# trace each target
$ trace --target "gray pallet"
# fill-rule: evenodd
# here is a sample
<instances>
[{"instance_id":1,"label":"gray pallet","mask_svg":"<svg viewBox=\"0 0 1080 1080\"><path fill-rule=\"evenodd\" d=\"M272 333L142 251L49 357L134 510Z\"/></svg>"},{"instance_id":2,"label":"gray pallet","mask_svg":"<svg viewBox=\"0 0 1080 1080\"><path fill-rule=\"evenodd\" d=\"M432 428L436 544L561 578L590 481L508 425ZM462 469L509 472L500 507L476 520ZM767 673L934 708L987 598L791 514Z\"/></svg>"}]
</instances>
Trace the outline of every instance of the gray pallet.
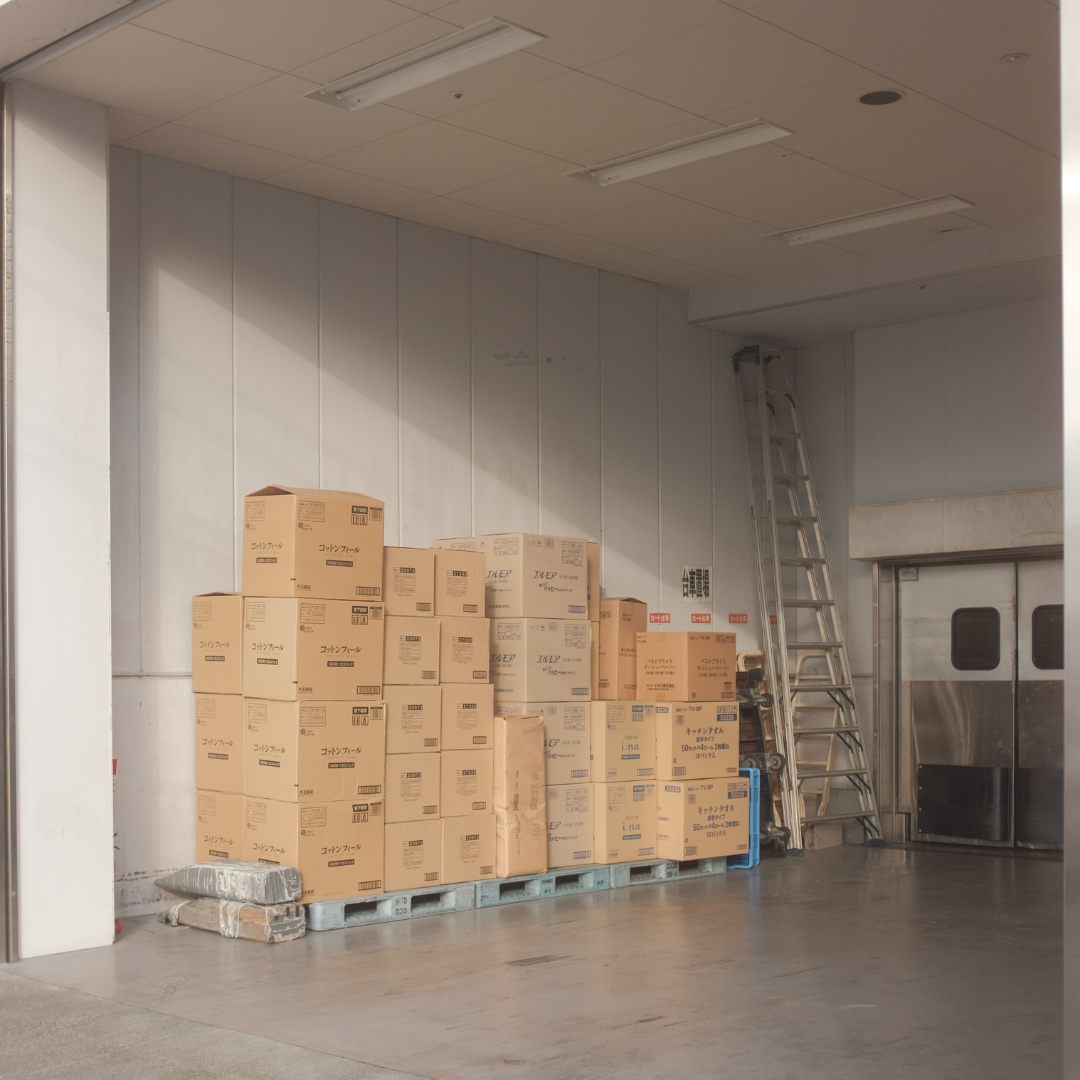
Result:
<instances>
[{"instance_id":1,"label":"gray pallet","mask_svg":"<svg viewBox=\"0 0 1080 1080\"><path fill-rule=\"evenodd\" d=\"M578 868L572 867L558 868L541 874L502 879L494 879L476 882L476 908L487 907L548 897L609 889L611 880L610 866L589 866Z\"/></svg>"},{"instance_id":2,"label":"gray pallet","mask_svg":"<svg viewBox=\"0 0 1080 1080\"><path fill-rule=\"evenodd\" d=\"M611 889L646 883L725 873L727 868L727 857L715 857L687 861L663 860L646 860L635 862L613 864L609 868L611 872Z\"/></svg>"},{"instance_id":3,"label":"gray pallet","mask_svg":"<svg viewBox=\"0 0 1080 1080\"><path fill-rule=\"evenodd\" d=\"M475 906L475 883L465 883L354 898L345 900L316 902L307 905L307 930L318 931L396 921L455 911L471 909Z\"/></svg>"}]
</instances>

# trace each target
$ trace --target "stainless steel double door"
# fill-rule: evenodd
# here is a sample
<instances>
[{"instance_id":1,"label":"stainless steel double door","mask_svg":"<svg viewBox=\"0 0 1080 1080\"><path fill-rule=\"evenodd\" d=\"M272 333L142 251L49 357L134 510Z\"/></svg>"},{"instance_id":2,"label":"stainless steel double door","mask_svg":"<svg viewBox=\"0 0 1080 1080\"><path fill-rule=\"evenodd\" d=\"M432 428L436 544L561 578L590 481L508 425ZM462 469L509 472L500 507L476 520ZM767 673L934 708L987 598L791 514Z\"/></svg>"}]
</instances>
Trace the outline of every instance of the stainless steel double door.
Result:
<instances>
[{"instance_id":1,"label":"stainless steel double door","mask_svg":"<svg viewBox=\"0 0 1080 1080\"><path fill-rule=\"evenodd\" d=\"M1063 565L1060 559L910 568L899 570L902 761L907 762L908 803L913 809L912 835L918 840L1057 848L1063 844Z\"/></svg>"}]
</instances>

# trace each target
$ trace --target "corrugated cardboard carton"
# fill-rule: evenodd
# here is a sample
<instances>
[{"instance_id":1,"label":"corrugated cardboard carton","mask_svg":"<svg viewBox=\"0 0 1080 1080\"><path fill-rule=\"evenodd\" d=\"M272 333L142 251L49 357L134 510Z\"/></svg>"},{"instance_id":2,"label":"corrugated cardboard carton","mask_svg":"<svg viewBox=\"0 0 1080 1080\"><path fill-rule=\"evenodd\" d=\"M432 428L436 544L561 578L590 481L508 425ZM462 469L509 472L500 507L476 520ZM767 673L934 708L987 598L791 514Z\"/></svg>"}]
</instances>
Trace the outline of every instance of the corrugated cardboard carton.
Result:
<instances>
[{"instance_id":1,"label":"corrugated cardboard carton","mask_svg":"<svg viewBox=\"0 0 1080 1080\"><path fill-rule=\"evenodd\" d=\"M222 694L242 694L243 616L243 597L237 593L211 593L192 597L192 688L195 693Z\"/></svg>"},{"instance_id":2,"label":"corrugated cardboard carton","mask_svg":"<svg viewBox=\"0 0 1080 1080\"><path fill-rule=\"evenodd\" d=\"M735 701L736 656L735 634L684 632L637 633L637 695L640 699L660 701Z\"/></svg>"},{"instance_id":3,"label":"corrugated cardboard carton","mask_svg":"<svg viewBox=\"0 0 1080 1080\"><path fill-rule=\"evenodd\" d=\"M473 815L466 817L443 817L442 822L443 829L442 844L442 883L447 884L494 878L496 854L496 825L494 812L483 815Z\"/></svg>"},{"instance_id":4,"label":"corrugated cardboard carton","mask_svg":"<svg viewBox=\"0 0 1080 1080\"><path fill-rule=\"evenodd\" d=\"M290 803L246 797L245 802L245 859L294 867L300 870L303 904L349 898L383 892L384 822L382 801L365 799L308 804Z\"/></svg>"},{"instance_id":5,"label":"corrugated cardboard carton","mask_svg":"<svg viewBox=\"0 0 1080 1080\"><path fill-rule=\"evenodd\" d=\"M591 665L590 624L586 621L531 619L491 619L490 670L498 710L503 702L546 701L587 701L591 699Z\"/></svg>"},{"instance_id":6,"label":"corrugated cardboard carton","mask_svg":"<svg viewBox=\"0 0 1080 1080\"><path fill-rule=\"evenodd\" d=\"M657 857L681 860L744 854L748 849L749 780L741 777L684 781L658 781L657 786Z\"/></svg>"},{"instance_id":7,"label":"corrugated cardboard carton","mask_svg":"<svg viewBox=\"0 0 1080 1080\"><path fill-rule=\"evenodd\" d=\"M701 703L657 702L655 706L657 779L698 779L733 776L738 774L739 746L738 703Z\"/></svg>"},{"instance_id":8,"label":"corrugated cardboard carton","mask_svg":"<svg viewBox=\"0 0 1080 1080\"><path fill-rule=\"evenodd\" d=\"M237 695L195 694L196 750L196 788L228 792L242 792L244 788L244 741L243 698Z\"/></svg>"},{"instance_id":9,"label":"corrugated cardboard carton","mask_svg":"<svg viewBox=\"0 0 1080 1080\"><path fill-rule=\"evenodd\" d=\"M421 617L434 615L434 551L430 548L385 547L383 559L383 600L387 615Z\"/></svg>"},{"instance_id":10,"label":"corrugated cardboard carton","mask_svg":"<svg viewBox=\"0 0 1080 1080\"><path fill-rule=\"evenodd\" d=\"M440 679L443 684L460 683L476 684L489 682L489 646L490 622L487 618L449 617L440 617L441 629L440 662Z\"/></svg>"},{"instance_id":11,"label":"corrugated cardboard carton","mask_svg":"<svg viewBox=\"0 0 1080 1080\"><path fill-rule=\"evenodd\" d=\"M656 783L652 781L641 782L603 783L593 784L594 832L594 861L598 863L613 863L656 858L656 822L657 806Z\"/></svg>"},{"instance_id":12,"label":"corrugated cardboard carton","mask_svg":"<svg viewBox=\"0 0 1080 1080\"><path fill-rule=\"evenodd\" d=\"M656 778L656 730L653 702L620 701L616 702L593 702L590 707L591 715L591 777L594 782L630 781Z\"/></svg>"},{"instance_id":13,"label":"corrugated cardboard carton","mask_svg":"<svg viewBox=\"0 0 1080 1080\"><path fill-rule=\"evenodd\" d=\"M441 778L440 797L441 815L448 818L491 813L493 800L493 762L491 749L445 750L441 755Z\"/></svg>"},{"instance_id":14,"label":"corrugated cardboard carton","mask_svg":"<svg viewBox=\"0 0 1080 1080\"><path fill-rule=\"evenodd\" d=\"M387 755L385 770L386 800L386 818L388 822L397 822L438 818L440 814L440 755L429 753Z\"/></svg>"},{"instance_id":15,"label":"corrugated cardboard carton","mask_svg":"<svg viewBox=\"0 0 1080 1080\"><path fill-rule=\"evenodd\" d=\"M557 867L588 864L594 862L592 784L547 786L547 825L548 829L547 850L548 867Z\"/></svg>"},{"instance_id":16,"label":"corrugated cardboard carton","mask_svg":"<svg viewBox=\"0 0 1080 1080\"><path fill-rule=\"evenodd\" d=\"M592 622L597 622L600 617L600 543L587 542L586 547L587 569L587 592L588 596L587 607L587 617Z\"/></svg>"},{"instance_id":17,"label":"corrugated cardboard carton","mask_svg":"<svg viewBox=\"0 0 1080 1080\"><path fill-rule=\"evenodd\" d=\"M496 877L503 878L521 876L546 872L548 868L547 857L547 836L546 813L531 815L524 811L497 806L495 810L496 828Z\"/></svg>"},{"instance_id":18,"label":"corrugated cardboard carton","mask_svg":"<svg viewBox=\"0 0 1080 1080\"><path fill-rule=\"evenodd\" d=\"M440 547L435 549L434 562L435 584L435 616L458 616L485 617L486 610L485 591L485 577L486 557L483 552L466 551Z\"/></svg>"},{"instance_id":19,"label":"corrugated cardboard carton","mask_svg":"<svg viewBox=\"0 0 1080 1080\"><path fill-rule=\"evenodd\" d=\"M637 633L647 632L648 624L647 604L631 597L607 598L600 600L599 695L604 700L637 700Z\"/></svg>"},{"instance_id":20,"label":"corrugated cardboard carton","mask_svg":"<svg viewBox=\"0 0 1080 1080\"><path fill-rule=\"evenodd\" d=\"M244 744L245 794L252 797L302 803L342 801L357 798L382 799L385 749L384 706L380 703L368 705L345 701L289 702L244 698Z\"/></svg>"},{"instance_id":21,"label":"corrugated cardboard carton","mask_svg":"<svg viewBox=\"0 0 1080 1080\"><path fill-rule=\"evenodd\" d=\"M437 819L431 820L387 823L385 831L385 891L394 892L422 888L441 883L443 821Z\"/></svg>"},{"instance_id":22,"label":"corrugated cardboard carton","mask_svg":"<svg viewBox=\"0 0 1080 1080\"><path fill-rule=\"evenodd\" d=\"M486 615L490 618L588 619L588 595L585 541L580 539L520 533L505 533L475 537L438 540L437 547L482 552L486 557Z\"/></svg>"},{"instance_id":23,"label":"corrugated cardboard carton","mask_svg":"<svg viewBox=\"0 0 1080 1080\"><path fill-rule=\"evenodd\" d=\"M434 619L393 616L387 616L386 620L383 680L386 685L434 685L439 682L440 620Z\"/></svg>"},{"instance_id":24,"label":"corrugated cardboard carton","mask_svg":"<svg viewBox=\"0 0 1080 1080\"><path fill-rule=\"evenodd\" d=\"M243 793L196 790L196 862L206 862L218 859L245 859L244 798Z\"/></svg>"},{"instance_id":25,"label":"corrugated cardboard carton","mask_svg":"<svg viewBox=\"0 0 1080 1080\"><path fill-rule=\"evenodd\" d=\"M345 601L245 597L243 678L246 696L279 700L337 700L378 699L382 694L383 605Z\"/></svg>"},{"instance_id":26,"label":"corrugated cardboard carton","mask_svg":"<svg viewBox=\"0 0 1080 1080\"><path fill-rule=\"evenodd\" d=\"M588 782L591 778L590 723L588 704L560 702L502 703L497 707L507 716L538 715L542 717L545 733L546 782L550 785L559 785Z\"/></svg>"},{"instance_id":27,"label":"corrugated cardboard carton","mask_svg":"<svg viewBox=\"0 0 1080 1080\"><path fill-rule=\"evenodd\" d=\"M591 700L599 700L599 621L590 621L591 652L590 665L591 685Z\"/></svg>"},{"instance_id":28,"label":"corrugated cardboard carton","mask_svg":"<svg viewBox=\"0 0 1080 1080\"><path fill-rule=\"evenodd\" d=\"M496 805L496 873L499 878L546 872L547 867L546 806L544 731L542 717L535 716L495 717L493 795Z\"/></svg>"},{"instance_id":29,"label":"corrugated cardboard carton","mask_svg":"<svg viewBox=\"0 0 1080 1080\"><path fill-rule=\"evenodd\" d=\"M437 753L441 748L442 704L442 689L438 686L396 686L386 685L384 689L384 700L386 707L386 754Z\"/></svg>"},{"instance_id":30,"label":"corrugated cardboard carton","mask_svg":"<svg viewBox=\"0 0 1080 1080\"><path fill-rule=\"evenodd\" d=\"M245 500L243 543L243 593L248 596L380 601L382 596L383 503L363 494L273 485L248 495Z\"/></svg>"},{"instance_id":31,"label":"corrugated cardboard carton","mask_svg":"<svg viewBox=\"0 0 1080 1080\"><path fill-rule=\"evenodd\" d=\"M492 727L494 712L494 687L489 683L477 685L450 684L442 687L442 749L472 749L492 746Z\"/></svg>"}]
</instances>

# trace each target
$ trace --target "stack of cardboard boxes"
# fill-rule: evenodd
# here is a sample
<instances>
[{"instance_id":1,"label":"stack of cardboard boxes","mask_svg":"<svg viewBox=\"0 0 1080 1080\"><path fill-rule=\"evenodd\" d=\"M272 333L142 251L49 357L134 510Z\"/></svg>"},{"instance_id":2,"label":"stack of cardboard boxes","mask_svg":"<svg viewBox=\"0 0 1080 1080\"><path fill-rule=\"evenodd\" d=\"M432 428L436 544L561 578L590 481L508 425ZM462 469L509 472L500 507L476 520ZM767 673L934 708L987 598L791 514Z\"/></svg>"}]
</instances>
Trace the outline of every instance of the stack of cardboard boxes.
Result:
<instances>
[{"instance_id":1,"label":"stack of cardboard boxes","mask_svg":"<svg viewBox=\"0 0 1080 1080\"><path fill-rule=\"evenodd\" d=\"M487 557L486 611L491 621L490 659L496 714L501 717L540 715L545 731L548 845L548 865L553 867L593 862L590 774L589 706L592 690L592 649L589 604L587 543L582 539L519 533L439 540L440 547L481 552Z\"/></svg>"}]
</instances>

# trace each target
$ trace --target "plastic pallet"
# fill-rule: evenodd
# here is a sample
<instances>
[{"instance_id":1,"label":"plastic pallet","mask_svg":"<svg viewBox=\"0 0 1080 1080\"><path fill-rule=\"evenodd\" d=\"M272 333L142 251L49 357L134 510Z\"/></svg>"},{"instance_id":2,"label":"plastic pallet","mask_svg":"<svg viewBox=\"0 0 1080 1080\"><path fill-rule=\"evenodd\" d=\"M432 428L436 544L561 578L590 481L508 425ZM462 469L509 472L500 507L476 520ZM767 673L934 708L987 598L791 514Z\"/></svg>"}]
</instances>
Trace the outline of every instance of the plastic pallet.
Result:
<instances>
[{"instance_id":1,"label":"plastic pallet","mask_svg":"<svg viewBox=\"0 0 1080 1080\"><path fill-rule=\"evenodd\" d=\"M578 868L569 867L550 870L543 874L479 881L475 883L475 905L479 908L569 894L605 890L611 887L611 868L603 865Z\"/></svg>"},{"instance_id":2,"label":"plastic pallet","mask_svg":"<svg viewBox=\"0 0 1080 1080\"><path fill-rule=\"evenodd\" d=\"M760 770L753 768L740 768L739 775L749 778L750 800L748 813L749 833L749 849L746 855L729 856L727 860L728 867L733 869L750 868L759 864L760 860Z\"/></svg>"},{"instance_id":3,"label":"plastic pallet","mask_svg":"<svg viewBox=\"0 0 1080 1080\"><path fill-rule=\"evenodd\" d=\"M612 878L611 887L616 888L682 878L724 873L728 866L726 857L714 857L686 861L666 860L653 860L614 864L609 867Z\"/></svg>"},{"instance_id":4,"label":"plastic pallet","mask_svg":"<svg viewBox=\"0 0 1080 1080\"><path fill-rule=\"evenodd\" d=\"M313 931L333 930L347 927L389 922L475 908L475 882L464 883L361 897L345 900L316 902L307 905L307 929Z\"/></svg>"}]
</instances>

